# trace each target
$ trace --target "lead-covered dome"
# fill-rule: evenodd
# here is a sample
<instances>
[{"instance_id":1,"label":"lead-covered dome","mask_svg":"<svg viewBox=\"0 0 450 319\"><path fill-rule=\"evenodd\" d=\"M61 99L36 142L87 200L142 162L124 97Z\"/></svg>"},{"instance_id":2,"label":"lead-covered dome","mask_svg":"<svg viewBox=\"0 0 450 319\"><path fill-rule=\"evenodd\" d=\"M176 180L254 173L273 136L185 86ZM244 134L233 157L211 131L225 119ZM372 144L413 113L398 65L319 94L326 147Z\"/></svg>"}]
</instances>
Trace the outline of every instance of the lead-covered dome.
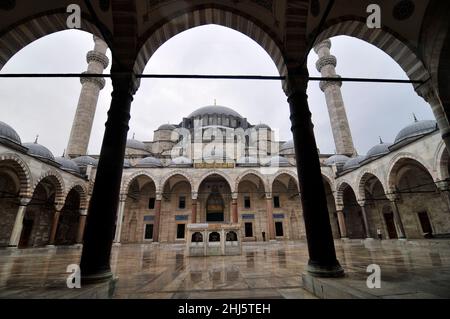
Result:
<instances>
[{"instance_id":1,"label":"lead-covered dome","mask_svg":"<svg viewBox=\"0 0 450 319\"><path fill-rule=\"evenodd\" d=\"M54 155L53 155L51 151L44 146L39 144L37 142L33 143L25 143L22 145L28 149L28 154L32 156L46 160L55 161Z\"/></svg>"},{"instance_id":2,"label":"lead-covered dome","mask_svg":"<svg viewBox=\"0 0 450 319\"><path fill-rule=\"evenodd\" d=\"M248 157L242 157L236 161L236 164L239 166L258 166L259 164L258 158L250 156Z\"/></svg>"},{"instance_id":3,"label":"lead-covered dome","mask_svg":"<svg viewBox=\"0 0 450 319\"><path fill-rule=\"evenodd\" d=\"M294 144L293 140L290 140L285 143L280 147L280 151L282 151L293 150L294 148Z\"/></svg>"},{"instance_id":4,"label":"lead-covered dome","mask_svg":"<svg viewBox=\"0 0 450 319\"><path fill-rule=\"evenodd\" d=\"M74 173L80 173L80 169L76 162L73 161L64 157L58 157L54 159L61 167L63 170Z\"/></svg>"},{"instance_id":5,"label":"lead-covered dome","mask_svg":"<svg viewBox=\"0 0 450 319\"><path fill-rule=\"evenodd\" d=\"M12 127L5 123L1 121L0 122L0 137L9 141L20 145L21 144L21 140L19 135L18 134Z\"/></svg>"},{"instance_id":6,"label":"lead-covered dome","mask_svg":"<svg viewBox=\"0 0 450 319\"><path fill-rule=\"evenodd\" d=\"M243 118L241 115L232 109L227 107L215 105L211 105L213 106L206 106L196 110L189 115L188 118L193 118L200 117L206 115L210 115L217 114L221 115L237 117L238 118Z\"/></svg>"},{"instance_id":7,"label":"lead-covered dome","mask_svg":"<svg viewBox=\"0 0 450 319\"><path fill-rule=\"evenodd\" d=\"M361 166L361 162L362 162L367 158L364 156L358 156L353 158L352 158L346 162L343 168L344 171L348 170L355 169L359 168Z\"/></svg>"},{"instance_id":8,"label":"lead-covered dome","mask_svg":"<svg viewBox=\"0 0 450 319\"><path fill-rule=\"evenodd\" d=\"M192 165L192 160L186 157L177 157L171 161L170 166L188 166Z\"/></svg>"},{"instance_id":9,"label":"lead-covered dome","mask_svg":"<svg viewBox=\"0 0 450 319\"><path fill-rule=\"evenodd\" d=\"M337 165L343 165L349 161L350 159L350 158L344 155L334 155L324 161L324 164L328 166Z\"/></svg>"},{"instance_id":10,"label":"lead-covered dome","mask_svg":"<svg viewBox=\"0 0 450 319\"><path fill-rule=\"evenodd\" d=\"M153 168L159 168L163 167L163 166L162 162L158 159L154 157L146 157L146 158L139 160L136 166L142 167Z\"/></svg>"},{"instance_id":11,"label":"lead-covered dome","mask_svg":"<svg viewBox=\"0 0 450 319\"><path fill-rule=\"evenodd\" d=\"M131 139L127 140L126 147L130 149L139 150L147 151L146 150L146 146L144 143L133 138L134 139Z\"/></svg>"},{"instance_id":12,"label":"lead-covered dome","mask_svg":"<svg viewBox=\"0 0 450 319\"><path fill-rule=\"evenodd\" d=\"M270 159L265 165L265 166L276 167L284 167L291 166L291 165L287 158L280 156L274 156L270 158Z\"/></svg>"},{"instance_id":13,"label":"lead-covered dome","mask_svg":"<svg viewBox=\"0 0 450 319\"><path fill-rule=\"evenodd\" d=\"M426 134L430 133L438 129L437 122L433 120L429 120L419 121L416 120L414 123L406 127L399 132L395 140L395 144L402 142L409 139L425 135Z\"/></svg>"},{"instance_id":14,"label":"lead-covered dome","mask_svg":"<svg viewBox=\"0 0 450 319\"><path fill-rule=\"evenodd\" d=\"M165 124L161 125L158 129L159 130L165 130L172 131L176 129L176 126L172 124Z\"/></svg>"},{"instance_id":15,"label":"lead-covered dome","mask_svg":"<svg viewBox=\"0 0 450 319\"><path fill-rule=\"evenodd\" d=\"M81 167L85 167L89 165L93 166L97 166L99 161L89 156L81 156L74 159L73 160L77 165Z\"/></svg>"},{"instance_id":16,"label":"lead-covered dome","mask_svg":"<svg viewBox=\"0 0 450 319\"><path fill-rule=\"evenodd\" d=\"M389 148L393 145L390 143L385 143L383 142L379 144L370 149L367 154L367 158L373 158L382 156L387 154L391 151L390 150Z\"/></svg>"},{"instance_id":17,"label":"lead-covered dome","mask_svg":"<svg viewBox=\"0 0 450 319\"><path fill-rule=\"evenodd\" d=\"M271 131L269 130L271 130L270 126L269 126L266 124L257 124L259 125L255 125L253 128L257 130L264 129Z\"/></svg>"}]
</instances>

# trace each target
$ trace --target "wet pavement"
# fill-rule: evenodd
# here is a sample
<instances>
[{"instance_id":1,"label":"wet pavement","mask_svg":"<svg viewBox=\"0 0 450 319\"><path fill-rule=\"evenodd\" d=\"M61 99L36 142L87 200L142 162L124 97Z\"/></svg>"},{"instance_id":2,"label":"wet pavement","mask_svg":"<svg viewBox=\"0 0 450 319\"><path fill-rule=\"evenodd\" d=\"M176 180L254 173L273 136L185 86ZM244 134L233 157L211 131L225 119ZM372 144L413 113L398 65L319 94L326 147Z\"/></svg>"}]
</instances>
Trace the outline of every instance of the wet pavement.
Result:
<instances>
[{"instance_id":1,"label":"wet pavement","mask_svg":"<svg viewBox=\"0 0 450 319\"><path fill-rule=\"evenodd\" d=\"M302 278L308 258L306 242L244 243L242 256L186 257L184 245L125 245L113 248L111 261L112 269L117 278L116 287L112 298L180 298L184 299L239 298L286 298L303 299L316 298L303 288ZM339 282L377 298L450 298L450 240L439 241L382 241L360 242L362 241L336 242L336 249L339 260L345 269L347 277ZM102 297L94 294L83 294L85 287L81 289L70 289L66 288L67 265L79 263L81 249L72 247L17 250L0 249L0 298L71 298ZM378 264L381 269L382 289L367 289L366 280L370 274L365 271L370 264Z\"/></svg>"}]
</instances>

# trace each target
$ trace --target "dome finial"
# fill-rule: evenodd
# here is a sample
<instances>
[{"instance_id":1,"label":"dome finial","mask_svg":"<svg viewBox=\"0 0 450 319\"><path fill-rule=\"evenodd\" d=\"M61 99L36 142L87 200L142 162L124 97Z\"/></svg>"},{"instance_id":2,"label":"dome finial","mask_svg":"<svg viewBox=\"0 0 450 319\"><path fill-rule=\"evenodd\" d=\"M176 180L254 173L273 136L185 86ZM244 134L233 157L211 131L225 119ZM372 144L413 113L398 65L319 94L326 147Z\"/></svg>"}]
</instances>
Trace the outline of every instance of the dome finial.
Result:
<instances>
[{"instance_id":1,"label":"dome finial","mask_svg":"<svg viewBox=\"0 0 450 319\"><path fill-rule=\"evenodd\" d=\"M217 99L214 99L214 106L217 106Z\"/></svg>"},{"instance_id":2,"label":"dome finial","mask_svg":"<svg viewBox=\"0 0 450 319\"><path fill-rule=\"evenodd\" d=\"M65 157L66 149L64 149L62 157L64 158Z\"/></svg>"},{"instance_id":3,"label":"dome finial","mask_svg":"<svg viewBox=\"0 0 450 319\"><path fill-rule=\"evenodd\" d=\"M133 135L132 139L135 140L135 133L133 133Z\"/></svg>"},{"instance_id":4,"label":"dome finial","mask_svg":"<svg viewBox=\"0 0 450 319\"><path fill-rule=\"evenodd\" d=\"M414 122L417 123L418 121L418 120L415 113L413 113Z\"/></svg>"},{"instance_id":5,"label":"dome finial","mask_svg":"<svg viewBox=\"0 0 450 319\"><path fill-rule=\"evenodd\" d=\"M379 136L380 144L384 144L384 142L381 136Z\"/></svg>"},{"instance_id":6,"label":"dome finial","mask_svg":"<svg viewBox=\"0 0 450 319\"><path fill-rule=\"evenodd\" d=\"M34 144L38 144L39 134L37 135L36 136L34 143Z\"/></svg>"}]
</instances>

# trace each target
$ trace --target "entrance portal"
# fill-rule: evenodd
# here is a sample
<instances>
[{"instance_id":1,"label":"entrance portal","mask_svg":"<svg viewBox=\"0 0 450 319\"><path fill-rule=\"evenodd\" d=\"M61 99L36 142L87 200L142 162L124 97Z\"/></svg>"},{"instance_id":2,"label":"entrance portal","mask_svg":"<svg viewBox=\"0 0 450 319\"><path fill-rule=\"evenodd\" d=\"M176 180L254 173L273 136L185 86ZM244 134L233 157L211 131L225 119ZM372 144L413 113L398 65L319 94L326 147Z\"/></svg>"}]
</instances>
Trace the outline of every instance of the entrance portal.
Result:
<instances>
[{"instance_id":1,"label":"entrance portal","mask_svg":"<svg viewBox=\"0 0 450 319\"><path fill-rule=\"evenodd\" d=\"M209 222L224 222L224 202L222 196L218 193L214 193L209 196L209 197L207 201L207 208L206 221Z\"/></svg>"}]
</instances>

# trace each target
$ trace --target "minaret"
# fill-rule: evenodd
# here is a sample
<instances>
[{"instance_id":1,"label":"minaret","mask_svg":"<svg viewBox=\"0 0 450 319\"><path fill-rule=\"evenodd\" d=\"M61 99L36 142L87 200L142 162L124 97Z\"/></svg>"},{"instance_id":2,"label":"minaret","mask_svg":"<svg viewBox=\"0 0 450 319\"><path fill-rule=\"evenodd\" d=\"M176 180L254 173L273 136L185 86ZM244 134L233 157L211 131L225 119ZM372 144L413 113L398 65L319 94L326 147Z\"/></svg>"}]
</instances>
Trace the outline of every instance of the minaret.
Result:
<instances>
[{"instance_id":1,"label":"minaret","mask_svg":"<svg viewBox=\"0 0 450 319\"><path fill-rule=\"evenodd\" d=\"M105 78L87 77L80 79L82 87L75 116L72 127L69 141L66 152L66 156L72 158L86 154L90 138L94 118L100 91L105 87ZM95 36L94 37L95 46L92 51L88 52L87 57L88 69L84 74L102 74L109 64L109 60L106 55L107 45L103 40Z\"/></svg>"},{"instance_id":2,"label":"minaret","mask_svg":"<svg viewBox=\"0 0 450 319\"><path fill-rule=\"evenodd\" d=\"M354 147L352 136L347 117L344 103L341 91L342 81L321 81L320 86L321 90L324 92L328 109L334 139L336 148L337 154L351 156L356 155L356 151ZM316 64L317 70L321 73L322 77L335 78L339 78L335 70L337 63L336 57L330 54L331 41L328 39L315 46L314 50L318 54L319 58Z\"/></svg>"}]
</instances>

